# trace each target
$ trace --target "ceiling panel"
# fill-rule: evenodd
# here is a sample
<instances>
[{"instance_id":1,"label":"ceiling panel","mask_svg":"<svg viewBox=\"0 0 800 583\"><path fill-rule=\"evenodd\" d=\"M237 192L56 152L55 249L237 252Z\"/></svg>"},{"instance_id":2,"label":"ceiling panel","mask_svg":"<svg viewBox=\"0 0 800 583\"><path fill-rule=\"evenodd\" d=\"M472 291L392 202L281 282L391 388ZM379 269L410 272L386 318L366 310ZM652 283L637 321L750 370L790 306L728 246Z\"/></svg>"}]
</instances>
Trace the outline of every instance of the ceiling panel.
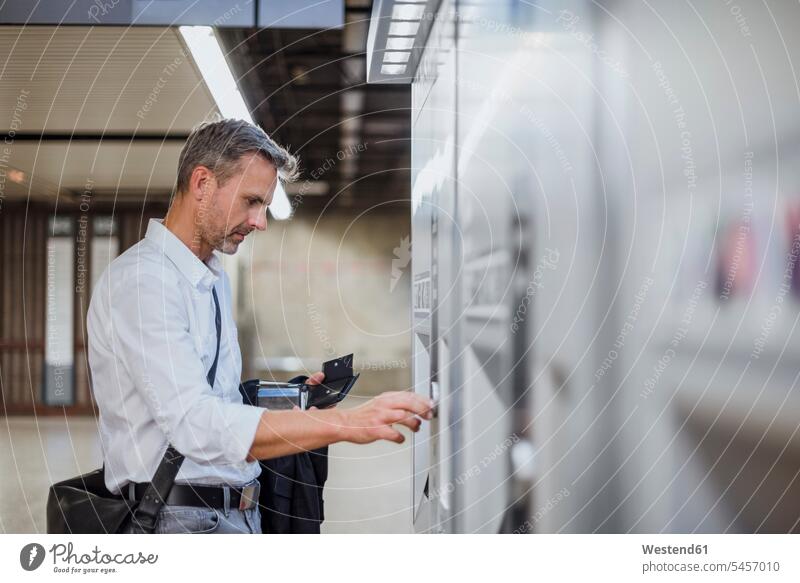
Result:
<instances>
[{"instance_id":1,"label":"ceiling panel","mask_svg":"<svg viewBox=\"0 0 800 583\"><path fill-rule=\"evenodd\" d=\"M126 192L137 190L143 195L146 191L155 196L164 196L170 192L174 184L181 142L162 143L157 141L104 143L101 147L98 142L58 142L39 143L31 142L14 144L9 159L9 166L24 170L25 174L24 184L33 184L31 194L35 197L54 196L57 192L79 194L87 190L91 193L112 193L119 189Z\"/></svg>"},{"instance_id":2,"label":"ceiling panel","mask_svg":"<svg viewBox=\"0 0 800 583\"><path fill-rule=\"evenodd\" d=\"M187 131L217 109L192 60L187 55L176 29L147 27L1 26L0 35L0 127L24 132L104 131Z\"/></svg>"}]
</instances>

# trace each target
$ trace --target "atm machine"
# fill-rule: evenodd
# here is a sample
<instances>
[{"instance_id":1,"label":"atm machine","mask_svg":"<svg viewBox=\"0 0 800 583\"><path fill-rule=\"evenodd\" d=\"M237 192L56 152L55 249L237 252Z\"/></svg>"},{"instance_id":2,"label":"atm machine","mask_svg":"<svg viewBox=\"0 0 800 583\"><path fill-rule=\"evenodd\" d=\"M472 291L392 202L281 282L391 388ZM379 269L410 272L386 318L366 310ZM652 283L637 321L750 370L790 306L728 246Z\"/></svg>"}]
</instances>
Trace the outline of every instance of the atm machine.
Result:
<instances>
[{"instance_id":1,"label":"atm machine","mask_svg":"<svg viewBox=\"0 0 800 583\"><path fill-rule=\"evenodd\" d=\"M452 236L455 231L455 186L453 166L455 142L453 25L442 22L431 31L431 39L436 45L426 52L418 67L418 81L412 85L412 132L412 287L413 344L412 349L412 377L415 391L433 398L438 404L433 420L413 436L412 512L416 532L451 532L455 529L453 476L457 475L457 459L452 446L460 425L458 404L451 379L454 369L451 356L459 340L458 327L453 325L452 311L461 291L456 283L460 275Z\"/></svg>"},{"instance_id":2,"label":"atm machine","mask_svg":"<svg viewBox=\"0 0 800 583\"><path fill-rule=\"evenodd\" d=\"M412 173L413 375L415 391L432 397L439 404L435 418L413 437L413 501L414 524L416 532L499 532L508 521L514 487L510 469L512 450L525 438L514 430L515 410L524 406L524 358L514 352L525 346L525 319L518 322L519 336L511 336L512 316L519 303L527 252L523 244L524 218L514 199L519 185L505 185L491 164L479 161L482 151L477 145L488 136L478 136L469 121L459 118L459 96L466 94L457 82L456 25L452 3L442 1L412 82ZM458 133L465 131L468 142Z\"/></svg>"},{"instance_id":3,"label":"atm machine","mask_svg":"<svg viewBox=\"0 0 800 583\"><path fill-rule=\"evenodd\" d=\"M574 61L576 72L567 76L535 45L537 35L509 33L531 29L536 21L532 10L511 2L462 4L429 1L413 32L416 46L406 66L392 63L403 38L389 33L401 16L395 3L375 1L368 43L368 80L412 84L412 218L413 389L438 401L437 416L413 437L413 519L416 532L524 532L547 529L586 530L593 520L589 512L574 520L556 510L534 528L527 519L536 512L536 501L555 497L583 471L584 486L571 490L572 500L589 499L605 465L590 466L611 426L608 415L599 414L599 426L576 449L574 441L602 407L601 388L589 396L570 387L583 384L594 370L597 305L586 302L587 291L605 284L600 257L604 224L585 229L588 238L577 237L576 213L597 216L596 179L590 136L574 135L568 144L556 124L573 123L570 114L592 131L592 92L574 91L567 105L530 81L523 72L539 66L548 81L565 86L592 70L586 55L566 39L562 47ZM537 355L536 333L551 334L550 348ZM552 467L538 476L536 490L533 479L542 460Z\"/></svg>"}]
</instances>

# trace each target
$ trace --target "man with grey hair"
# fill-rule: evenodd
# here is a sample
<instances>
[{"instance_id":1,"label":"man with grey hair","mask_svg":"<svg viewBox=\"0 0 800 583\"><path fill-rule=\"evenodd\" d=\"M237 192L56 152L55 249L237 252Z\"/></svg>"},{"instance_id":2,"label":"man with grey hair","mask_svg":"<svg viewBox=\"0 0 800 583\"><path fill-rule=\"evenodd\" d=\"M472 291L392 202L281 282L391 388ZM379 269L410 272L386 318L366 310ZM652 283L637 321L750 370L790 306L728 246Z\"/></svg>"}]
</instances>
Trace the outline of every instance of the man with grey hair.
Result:
<instances>
[{"instance_id":1,"label":"man with grey hair","mask_svg":"<svg viewBox=\"0 0 800 583\"><path fill-rule=\"evenodd\" d=\"M191 133L180 155L175 195L164 220L150 220L145 238L113 261L97 282L88 312L88 352L93 391L98 407L106 486L113 492L139 501L170 445L184 458L171 491L158 515L156 532L233 533L261 533L258 503L245 493L258 482L261 460L307 451L340 441L368 443L381 439L402 443L403 435L392 425L401 424L417 432L422 418L430 419L433 402L409 392L387 392L352 410L271 411L242 404L240 392L241 358L231 306L230 284L216 252L232 254L250 232L266 229L266 213L279 180L293 180L297 173L297 160L257 127L244 121L229 119L202 124ZM308 382L318 384L325 376L316 372Z\"/></svg>"}]
</instances>

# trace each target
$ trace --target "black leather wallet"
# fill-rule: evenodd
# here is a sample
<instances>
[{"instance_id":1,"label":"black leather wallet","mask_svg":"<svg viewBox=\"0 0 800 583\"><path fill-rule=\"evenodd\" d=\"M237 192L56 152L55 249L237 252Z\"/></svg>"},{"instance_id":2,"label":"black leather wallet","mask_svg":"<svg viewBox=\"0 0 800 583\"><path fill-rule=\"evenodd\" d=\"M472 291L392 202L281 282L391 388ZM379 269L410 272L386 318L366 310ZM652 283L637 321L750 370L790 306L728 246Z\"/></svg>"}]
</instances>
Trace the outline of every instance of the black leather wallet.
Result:
<instances>
[{"instance_id":1,"label":"black leather wallet","mask_svg":"<svg viewBox=\"0 0 800 583\"><path fill-rule=\"evenodd\" d=\"M305 408L315 407L322 409L336 404L344 399L352 388L360 375L354 374L352 369L353 353L327 362L323 363L324 381L318 385L304 385L308 393Z\"/></svg>"},{"instance_id":2,"label":"black leather wallet","mask_svg":"<svg viewBox=\"0 0 800 583\"><path fill-rule=\"evenodd\" d=\"M351 354L323 363L324 382L317 385L306 385L308 377L304 376L295 377L288 382L263 381L256 379L246 381L240 385L240 391L246 404L251 404L273 410L289 410L296 406L304 410L313 407L321 409L333 406L344 399L352 388L360 375L354 374L352 369L353 355Z\"/></svg>"}]
</instances>

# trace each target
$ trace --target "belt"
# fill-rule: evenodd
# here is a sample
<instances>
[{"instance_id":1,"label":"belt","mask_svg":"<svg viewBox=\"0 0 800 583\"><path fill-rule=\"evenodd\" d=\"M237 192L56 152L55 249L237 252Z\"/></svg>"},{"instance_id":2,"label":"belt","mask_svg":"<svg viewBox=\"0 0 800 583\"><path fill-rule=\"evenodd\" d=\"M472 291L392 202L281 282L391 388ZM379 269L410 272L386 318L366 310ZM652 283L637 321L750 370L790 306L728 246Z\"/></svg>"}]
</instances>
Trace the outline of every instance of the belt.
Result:
<instances>
[{"instance_id":1,"label":"belt","mask_svg":"<svg viewBox=\"0 0 800 583\"><path fill-rule=\"evenodd\" d=\"M241 510L247 510L258 505L260 490L260 484L257 480L254 484L242 487L212 486L174 484L165 500L165 505L196 506L225 509L225 495L227 490L229 495L228 508L237 508ZM141 500L149 484L145 483L136 483L133 489L136 500Z\"/></svg>"}]
</instances>

